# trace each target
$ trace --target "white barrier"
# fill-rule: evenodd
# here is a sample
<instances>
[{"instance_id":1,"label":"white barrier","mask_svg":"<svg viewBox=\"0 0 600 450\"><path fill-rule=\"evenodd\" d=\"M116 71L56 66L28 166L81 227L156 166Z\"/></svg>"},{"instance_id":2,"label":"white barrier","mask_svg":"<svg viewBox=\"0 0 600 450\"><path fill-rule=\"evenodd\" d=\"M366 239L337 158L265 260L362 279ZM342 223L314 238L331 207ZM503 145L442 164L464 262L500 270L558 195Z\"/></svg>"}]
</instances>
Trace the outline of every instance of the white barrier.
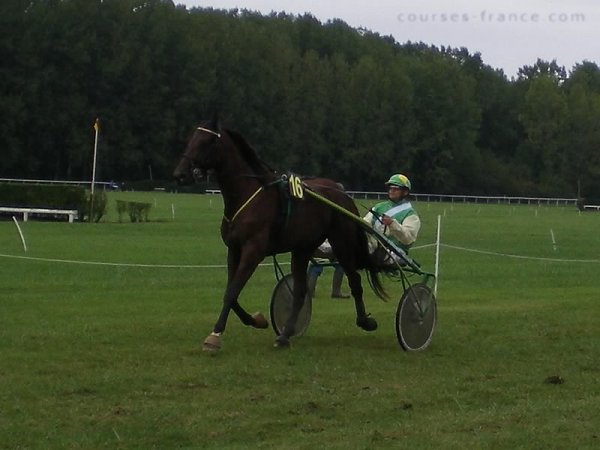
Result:
<instances>
[{"instance_id":1,"label":"white barrier","mask_svg":"<svg viewBox=\"0 0 600 450\"><path fill-rule=\"evenodd\" d=\"M27 222L30 214L60 215L68 215L69 223L73 223L74 219L78 217L78 213L77 210L50 209L42 208L31 208L9 207L0 207L0 212L14 213L18 213L23 215L23 221Z\"/></svg>"}]
</instances>

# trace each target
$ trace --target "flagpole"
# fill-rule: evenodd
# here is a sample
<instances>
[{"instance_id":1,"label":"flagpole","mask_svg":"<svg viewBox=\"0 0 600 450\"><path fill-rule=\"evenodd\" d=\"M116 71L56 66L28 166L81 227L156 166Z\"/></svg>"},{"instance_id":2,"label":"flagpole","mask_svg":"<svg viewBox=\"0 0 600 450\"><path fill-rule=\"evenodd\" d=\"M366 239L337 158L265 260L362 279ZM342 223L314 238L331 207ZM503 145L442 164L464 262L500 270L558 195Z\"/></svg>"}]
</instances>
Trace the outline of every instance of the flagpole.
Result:
<instances>
[{"instance_id":1,"label":"flagpole","mask_svg":"<svg viewBox=\"0 0 600 450\"><path fill-rule=\"evenodd\" d=\"M97 150L99 131L99 120L97 117L94 124L95 136L94 148L93 159L93 170L92 175L91 192L92 197L94 193L94 189L96 170Z\"/></svg>"},{"instance_id":2,"label":"flagpole","mask_svg":"<svg viewBox=\"0 0 600 450\"><path fill-rule=\"evenodd\" d=\"M93 218L94 195L95 183L96 169L97 151L99 131L99 118L96 118L93 127L95 131L94 149L93 158L93 166L92 175L90 203L89 222L92 222Z\"/></svg>"}]
</instances>

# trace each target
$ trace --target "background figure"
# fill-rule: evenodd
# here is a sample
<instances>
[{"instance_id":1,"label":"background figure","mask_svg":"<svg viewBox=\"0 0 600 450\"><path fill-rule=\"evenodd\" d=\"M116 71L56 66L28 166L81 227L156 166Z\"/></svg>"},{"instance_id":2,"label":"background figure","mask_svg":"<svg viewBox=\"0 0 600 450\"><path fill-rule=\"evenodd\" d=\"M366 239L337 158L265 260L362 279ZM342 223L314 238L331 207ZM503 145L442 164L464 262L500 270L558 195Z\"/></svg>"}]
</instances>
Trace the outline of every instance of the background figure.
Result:
<instances>
[{"instance_id":1,"label":"background figure","mask_svg":"<svg viewBox=\"0 0 600 450\"><path fill-rule=\"evenodd\" d=\"M331 298L349 298L350 294L343 294L341 291L342 282L344 277L344 272L342 267L338 263L333 263L334 271L332 282ZM308 291L312 299L315 295L316 284L319 276L322 274L324 265L319 264L315 264L311 262L308 271Z\"/></svg>"},{"instance_id":2,"label":"background figure","mask_svg":"<svg viewBox=\"0 0 600 450\"><path fill-rule=\"evenodd\" d=\"M350 294L343 294L341 291L341 287L344 276L343 268L332 259L333 254L329 242L326 240L319 248L314 256L322 256L328 258L335 269L332 282L331 298L350 298ZM323 271L323 266L318 264L313 264L311 261L308 271L308 288L312 299L314 297L317 280ZM342 183L337 183L338 188L342 191L346 191Z\"/></svg>"}]
</instances>

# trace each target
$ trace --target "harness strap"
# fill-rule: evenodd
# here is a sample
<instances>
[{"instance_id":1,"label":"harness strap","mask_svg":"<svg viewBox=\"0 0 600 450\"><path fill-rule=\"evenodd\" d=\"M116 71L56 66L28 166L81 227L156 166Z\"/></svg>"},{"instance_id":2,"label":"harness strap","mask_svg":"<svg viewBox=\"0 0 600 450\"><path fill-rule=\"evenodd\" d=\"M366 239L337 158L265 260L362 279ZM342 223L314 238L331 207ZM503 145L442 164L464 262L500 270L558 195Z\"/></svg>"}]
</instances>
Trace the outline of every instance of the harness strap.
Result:
<instances>
[{"instance_id":1,"label":"harness strap","mask_svg":"<svg viewBox=\"0 0 600 450\"><path fill-rule=\"evenodd\" d=\"M227 218L225 215L223 216L226 222L231 223L235 220L238 215L249 205L252 201L264 188L264 186L262 186L256 191L255 191L253 195L243 204L240 207L232 217L231 219Z\"/></svg>"},{"instance_id":2,"label":"harness strap","mask_svg":"<svg viewBox=\"0 0 600 450\"><path fill-rule=\"evenodd\" d=\"M278 184L282 182L282 179L277 179L269 183L258 188L249 199L245 201L230 219L224 215L223 217L227 223L232 223L236 218L253 200L259 193L267 188Z\"/></svg>"}]
</instances>

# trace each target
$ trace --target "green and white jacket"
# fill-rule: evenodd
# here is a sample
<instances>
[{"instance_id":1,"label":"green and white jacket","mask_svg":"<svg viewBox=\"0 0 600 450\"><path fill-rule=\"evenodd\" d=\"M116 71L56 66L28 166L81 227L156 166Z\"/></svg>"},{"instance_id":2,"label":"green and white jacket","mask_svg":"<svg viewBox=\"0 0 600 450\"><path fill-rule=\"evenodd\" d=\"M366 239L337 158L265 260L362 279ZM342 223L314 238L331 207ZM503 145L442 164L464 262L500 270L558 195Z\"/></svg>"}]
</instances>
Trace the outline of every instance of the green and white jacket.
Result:
<instances>
[{"instance_id":1,"label":"green and white jacket","mask_svg":"<svg viewBox=\"0 0 600 450\"><path fill-rule=\"evenodd\" d=\"M405 200L396 203L389 200L376 204L372 209L375 211L376 215L370 212L363 219L370 223L376 229L387 236L397 245L407 252L411 246L416 240L421 225L419 217L409 201ZM376 218L383 215L390 216L393 220L390 226L386 227Z\"/></svg>"}]
</instances>

